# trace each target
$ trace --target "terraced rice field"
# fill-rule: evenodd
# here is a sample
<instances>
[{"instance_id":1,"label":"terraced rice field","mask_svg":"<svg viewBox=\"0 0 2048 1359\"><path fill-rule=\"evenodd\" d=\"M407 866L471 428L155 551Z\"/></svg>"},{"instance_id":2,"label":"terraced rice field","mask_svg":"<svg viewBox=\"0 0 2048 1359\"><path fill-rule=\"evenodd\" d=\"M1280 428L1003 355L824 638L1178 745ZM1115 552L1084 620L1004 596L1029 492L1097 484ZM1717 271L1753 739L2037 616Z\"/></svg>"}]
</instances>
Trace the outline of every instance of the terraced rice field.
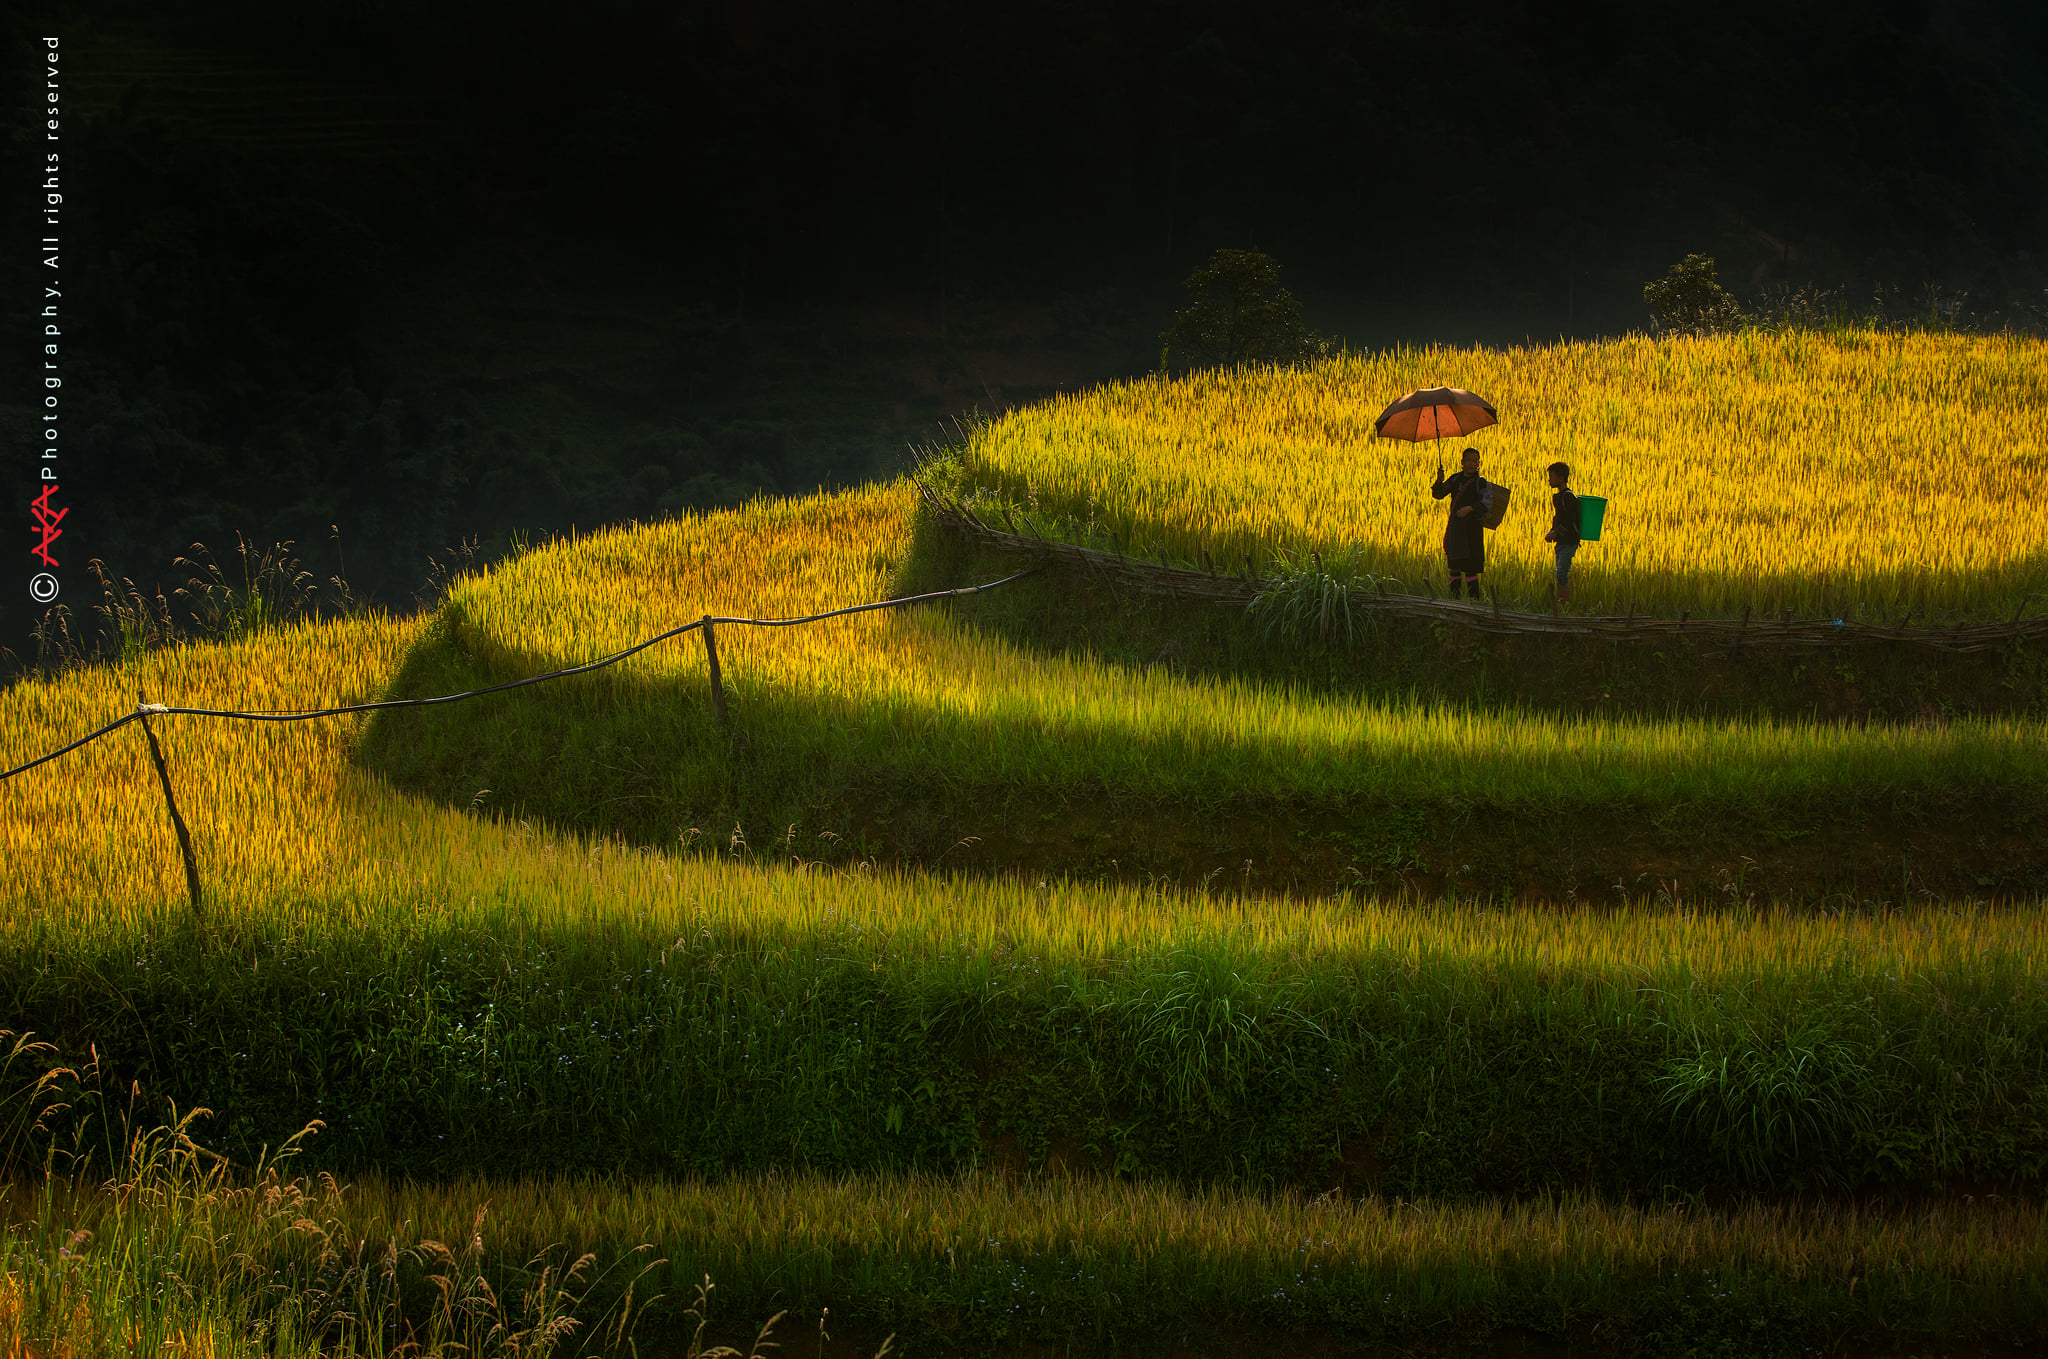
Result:
<instances>
[{"instance_id":1,"label":"terraced rice field","mask_svg":"<svg viewBox=\"0 0 2048 1359\"><path fill-rule=\"evenodd\" d=\"M1464 442L1481 449L1484 474L1513 492L1513 509L1489 541L1489 579L1515 604L1545 600L1550 570L1548 464L1569 463L1575 491L1608 497L1605 533L1577 557L1576 606L1597 611L1737 616L1747 607L1764 614L2007 618L2048 586L2048 502L2036 490L2048 466L2048 343L2029 338L1797 331L1665 340L1640 337L1529 348L1416 348L1345 357L1301 369L1218 372L1119 383L1011 413L973 432L960 452L962 485L1034 513L1048 533L1123 542L1139 552L1236 568L1245 558L1359 549L1363 566L1421 593L1425 579L1442 580L1443 506L1428 495L1439 462L1454 470ZM1372 422L1388 403L1413 389L1442 385L1472 389L1496 405L1500 424L1441 447L1375 439Z\"/></svg>"},{"instance_id":2,"label":"terraced rice field","mask_svg":"<svg viewBox=\"0 0 2048 1359\"><path fill-rule=\"evenodd\" d=\"M1169 799L1288 793L1319 797L1474 795L1507 805L1544 806L1618 800L1728 804L1774 796L1849 795L1854 788L1950 787L1953 779L2032 787L2042 735L2037 722L1969 719L1938 728L1799 723L1566 719L1530 711L1480 711L1288 692L1244 680L1210 680L1034 652L929 609L854 617L786 631L723 628L725 675L742 703L799 706L798 722L824 744L954 782L1013 782L1076 789L1092 783ZM447 608L461 646L510 675L592 660L705 611L782 616L885 595L911 527L912 497L901 485L617 532L530 557L456 592ZM628 661L634 681L701 696L709 680L696 638Z\"/></svg>"},{"instance_id":3,"label":"terraced rice field","mask_svg":"<svg viewBox=\"0 0 2048 1359\"><path fill-rule=\"evenodd\" d=\"M1038 649L946 606L778 630L720 629L733 728L714 726L700 639L663 644L599 675L394 717L279 725L156 719L205 888L195 914L139 729L0 784L0 992L12 1024L56 1045L0 1055L0 1149L15 1176L0 1257L0 1347L48 1353L540 1352L570 1333L608 1351L689 1346L696 1283L717 1276L716 1315L752 1326L784 1307L783 1342L808 1351L824 1322L869 1354L892 1332L926 1354L1009 1346L1270 1348L1275 1335L1411 1352L1444 1338L1690 1350L2039 1343L2048 1326L2039 1199L2048 1115L2042 903L1898 897L1782 910L1733 892L1624 892L1606 905L1286 896L1237 885L892 869L814 850L831 828L730 818L767 780L1014 813L1136 802L1191 820L1221 803L1465 802L1496 818L1593 805L1624 821L1984 801L2028 817L2047 794L2040 723L2022 718L1915 725L1569 719L1538 711L1374 702ZM905 579L918 502L901 483L602 533L538 549L455 586L434 616L306 623L153 652L0 691L0 768L149 701L285 710L436 691L590 660L705 613L784 616L887 596ZM1317 446L1280 433L1320 410L1325 444L1351 428L1334 394L1489 377L1412 354L1299 373L1131 386L1015 416L976 435L965 467L999 470L1051 526L1056 502L1165 551L1276 544L1405 504L1327 476L1296 520L1265 519ZM2024 345L1767 337L1741 344L1579 347L1528 360L1550 373L1629 374L1678 428L1715 430L1694 387L1778 381L1762 398L1818 448L1835 417L1793 414L1811 373L1834 374L1870 409L1916 410L1941 371L2007 396L2034 380ZM1829 548L1860 599L1962 611L2003 605L2039 566L2026 503L1926 579L1893 578L1851 535ZM1723 528L1696 541L1711 572L1660 566L1664 604L1725 607L1756 559ZM1652 465L1678 444L1624 407L1610 431L1581 405L1580 435L1514 454L1535 466L1569 444L1592 470L1624 430ZM1221 410L1213 455L1255 489L1233 498L1167 479L1164 451ZM2009 484L1921 441L1928 496L1967 517ZM1544 408L1507 366L1487 392L1507 415ZM1762 490L1759 505L1833 543L1835 527ZM1059 479L1026 470L1033 428L1064 456ZM580 829L593 815L637 818L638 843ZM1655 538L1617 495L1616 547ZM1426 557L1428 515L1387 551ZM313 1119L291 1162L258 1162ZM188 1143L159 1124L201 1106Z\"/></svg>"}]
</instances>

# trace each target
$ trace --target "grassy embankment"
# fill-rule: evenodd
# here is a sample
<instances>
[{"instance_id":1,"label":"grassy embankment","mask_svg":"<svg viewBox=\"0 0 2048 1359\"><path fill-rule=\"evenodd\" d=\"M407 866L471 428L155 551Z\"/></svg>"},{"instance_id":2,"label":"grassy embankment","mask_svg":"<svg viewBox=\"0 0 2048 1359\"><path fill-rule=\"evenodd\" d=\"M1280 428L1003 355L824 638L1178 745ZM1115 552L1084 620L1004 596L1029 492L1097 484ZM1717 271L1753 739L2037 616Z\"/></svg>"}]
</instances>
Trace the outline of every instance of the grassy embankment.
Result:
<instances>
[{"instance_id":1,"label":"grassy embankment","mask_svg":"<svg viewBox=\"0 0 2048 1359\"><path fill-rule=\"evenodd\" d=\"M0 1238L0 1340L11 1353L173 1353L191 1355L698 1353L690 1334L747 1345L757 1320L780 1313L783 1352L868 1356L893 1339L898 1353L1070 1352L1158 1354L1600 1352L1808 1354L1818 1345L1861 1353L2022 1352L2041 1335L2043 1224L2039 1206L1975 1200L1909 1211L1846 1207L1624 1207L1580 1198L1464 1205L1259 1198L1094 1179L748 1176L715 1184L574 1179L425 1183L374 1176L348 1183L206 1170L187 1143L144 1138L104 1188L55 1180L14 1196L31 1221ZM697 1286L708 1276L719 1281L710 1308Z\"/></svg>"}]
</instances>

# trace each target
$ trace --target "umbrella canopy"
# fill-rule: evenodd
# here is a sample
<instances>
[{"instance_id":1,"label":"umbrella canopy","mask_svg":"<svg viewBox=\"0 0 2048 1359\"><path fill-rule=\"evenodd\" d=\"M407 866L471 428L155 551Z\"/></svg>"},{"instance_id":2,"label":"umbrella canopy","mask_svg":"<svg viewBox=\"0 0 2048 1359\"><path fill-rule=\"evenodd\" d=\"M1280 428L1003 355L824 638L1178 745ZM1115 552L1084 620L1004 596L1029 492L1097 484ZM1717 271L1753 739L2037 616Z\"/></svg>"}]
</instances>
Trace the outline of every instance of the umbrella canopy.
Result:
<instances>
[{"instance_id":1,"label":"umbrella canopy","mask_svg":"<svg viewBox=\"0 0 2048 1359\"><path fill-rule=\"evenodd\" d=\"M1378 437L1417 441L1463 436L1497 423L1495 410L1486 400L1466 390L1446 387L1416 390L1389 405L1374 424Z\"/></svg>"}]
</instances>

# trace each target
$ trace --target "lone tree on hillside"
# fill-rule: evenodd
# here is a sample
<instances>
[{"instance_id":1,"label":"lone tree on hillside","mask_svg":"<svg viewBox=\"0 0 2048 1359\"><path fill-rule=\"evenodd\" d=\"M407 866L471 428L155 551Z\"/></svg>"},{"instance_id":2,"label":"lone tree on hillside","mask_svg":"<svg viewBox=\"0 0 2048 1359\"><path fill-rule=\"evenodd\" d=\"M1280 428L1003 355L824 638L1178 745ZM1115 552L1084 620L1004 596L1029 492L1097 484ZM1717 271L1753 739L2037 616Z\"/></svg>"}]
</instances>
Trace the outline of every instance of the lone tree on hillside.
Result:
<instances>
[{"instance_id":1,"label":"lone tree on hillside","mask_svg":"<svg viewBox=\"0 0 2048 1359\"><path fill-rule=\"evenodd\" d=\"M1672 266L1664 278L1646 284L1643 296L1658 332L1701 334L1738 329L1749 320L1734 297L1719 285L1714 258L1693 253Z\"/></svg>"},{"instance_id":2,"label":"lone tree on hillside","mask_svg":"<svg viewBox=\"0 0 2048 1359\"><path fill-rule=\"evenodd\" d=\"M1182 284L1196 300L1176 313L1171 327L1162 334L1161 369L1235 365L1250 362L1294 363L1330 352L1330 341L1305 329L1298 301L1279 284L1279 266L1270 256L1255 250L1218 249L1207 264L1196 270Z\"/></svg>"}]
</instances>

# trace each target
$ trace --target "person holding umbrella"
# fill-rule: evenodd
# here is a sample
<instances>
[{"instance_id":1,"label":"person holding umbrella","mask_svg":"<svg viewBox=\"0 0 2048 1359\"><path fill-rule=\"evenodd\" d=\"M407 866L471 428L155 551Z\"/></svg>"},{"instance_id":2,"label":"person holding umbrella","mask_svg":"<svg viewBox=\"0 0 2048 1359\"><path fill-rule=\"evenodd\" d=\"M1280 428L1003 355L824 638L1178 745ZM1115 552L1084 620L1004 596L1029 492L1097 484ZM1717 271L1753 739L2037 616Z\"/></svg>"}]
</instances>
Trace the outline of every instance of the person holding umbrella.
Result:
<instances>
[{"instance_id":1,"label":"person holding umbrella","mask_svg":"<svg viewBox=\"0 0 2048 1359\"><path fill-rule=\"evenodd\" d=\"M1469 447L1464 450L1461 473L1446 479L1440 459L1432 498L1452 500L1444 540L1452 598L1462 597L1464 583L1470 583L1472 598L1479 598L1478 582L1485 565L1485 532L1497 499L1503 512L1507 509L1505 488L1497 488L1479 476L1479 450ZM1484 398L1462 388L1440 387L1415 390L1390 404L1375 422L1375 436L1417 442L1451 437L1467 437L1475 431L1498 423L1495 408Z\"/></svg>"},{"instance_id":2,"label":"person holding umbrella","mask_svg":"<svg viewBox=\"0 0 2048 1359\"><path fill-rule=\"evenodd\" d=\"M1468 585L1472 599L1479 599L1479 579L1485 568L1485 528L1493 500L1493 486L1480 476L1480 450L1468 447L1463 451L1461 471L1447 479L1440 461L1432 491L1433 499L1451 498L1444 543L1451 598L1462 597L1461 585Z\"/></svg>"}]
</instances>

